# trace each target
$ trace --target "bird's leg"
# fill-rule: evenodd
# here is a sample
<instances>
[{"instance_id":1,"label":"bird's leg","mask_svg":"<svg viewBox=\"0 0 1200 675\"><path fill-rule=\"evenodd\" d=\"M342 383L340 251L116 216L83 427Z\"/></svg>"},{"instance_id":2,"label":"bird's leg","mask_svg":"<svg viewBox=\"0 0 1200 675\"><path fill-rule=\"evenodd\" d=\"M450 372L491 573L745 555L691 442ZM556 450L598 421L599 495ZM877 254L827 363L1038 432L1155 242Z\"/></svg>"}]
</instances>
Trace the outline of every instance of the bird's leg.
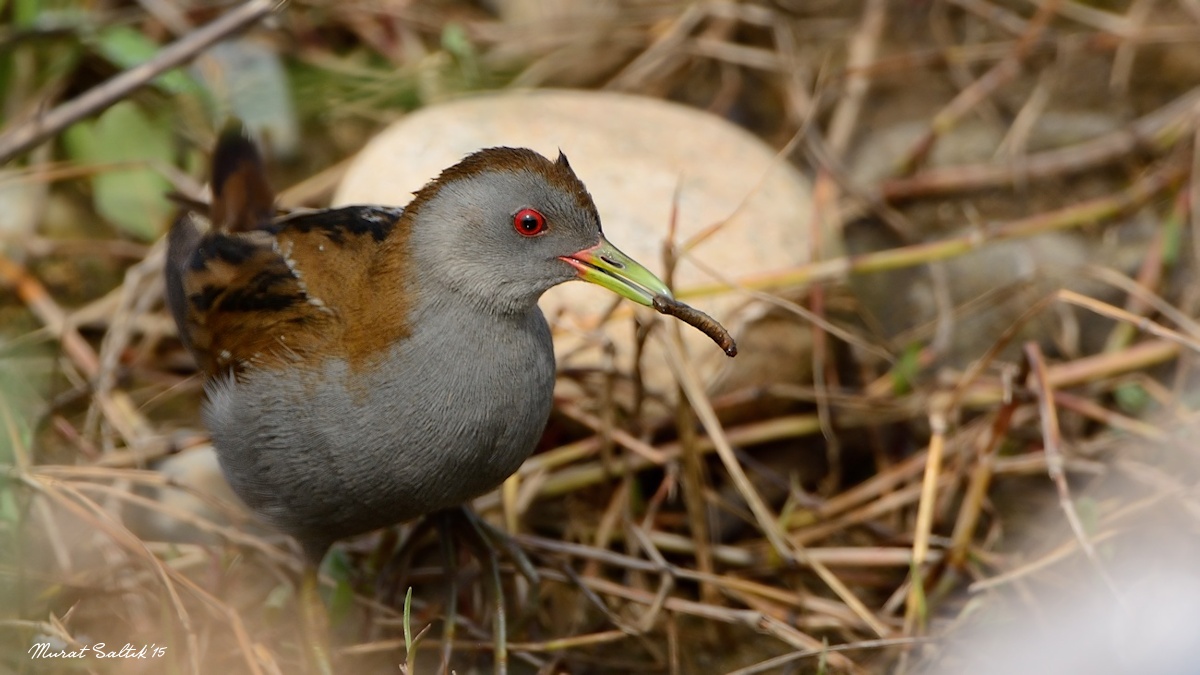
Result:
<instances>
[{"instance_id":1,"label":"bird's leg","mask_svg":"<svg viewBox=\"0 0 1200 675\"><path fill-rule=\"evenodd\" d=\"M507 675L507 635L506 608L498 558L495 554L495 549L488 545L488 566L492 579L494 595L495 611L493 630L493 638L495 649L495 657L494 669L495 675ZM483 538L482 531L476 531Z\"/></svg>"},{"instance_id":2,"label":"bird's leg","mask_svg":"<svg viewBox=\"0 0 1200 675\"><path fill-rule=\"evenodd\" d=\"M493 637L494 647L494 675L507 675L507 641L506 612L503 588L499 568L498 558L495 548L486 535L480 518L468 507L464 506L454 510L457 515L465 520L468 525L466 529L468 545L474 549L476 555L484 565L491 577L494 603Z\"/></svg>"},{"instance_id":3,"label":"bird's leg","mask_svg":"<svg viewBox=\"0 0 1200 675\"><path fill-rule=\"evenodd\" d=\"M512 561L516 568L529 584L529 595L524 599L522 612L518 625L522 625L533 617L538 606L540 591L540 577L532 563L511 535L497 528L476 514L470 509L464 507L466 517L485 538L490 543L503 550Z\"/></svg>"},{"instance_id":4,"label":"bird's leg","mask_svg":"<svg viewBox=\"0 0 1200 675\"><path fill-rule=\"evenodd\" d=\"M397 606L402 598L400 580L407 577L415 546L434 524L441 524L430 518L422 518L416 524L397 550L390 555L377 576L375 587L376 597L388 605Z\"/></svg>"},{"instance_id":5,"label":"bird's leg","mask_svg":"<svg viewBox=\"0 0 1200 675\"><path fill-rule=\"evenodd\" d=\"M334 675L330 657L329 623L327 614L319 594L319 569L316 563L306 561L298 593L302 627L302 637L311 667L318 675Z\"/></svg>"},{"instance_id":6,"label":"bird's leg","mask_svg":"<svg viewBox=\"0 0 1200 675\"><path fill-rule=\"evenodd\" d=\"M442 511L437 514L441 545L447 577L447 598L443 628L442 661L441 672L447 675L450 671L450 662L453 650L453 643L456 631L457 601L458 590L457 585L457 554L452 543L451 533L453 528L453 513L446 511Z\"/></svg>"},{"instance_id":7,"label":"bird's leg","mask_svg":"<svg viewBox=\"0 0 1200 675\"><path fill-rule=\"evenodd\" d=\"M495 670L497 674L507 673L507 613L497 549L502 549L531 586L532 607L536 608L536 598L538 594L540 578L532 564L511 536L488 523L466 505L439 512L437 524L442 531L442 544L448 572L452 576L449 582L450 596L444 632L443 664L448 663L451 642L454 636L455 620L453 605L456 601L456 588L453 577L456 564L453 560L453 551L450 544L451 532L457 531L480 562L491 581L494 609L493 629ZM535 614L530 610L522 621Z\"/></svg>"}]
</instances>

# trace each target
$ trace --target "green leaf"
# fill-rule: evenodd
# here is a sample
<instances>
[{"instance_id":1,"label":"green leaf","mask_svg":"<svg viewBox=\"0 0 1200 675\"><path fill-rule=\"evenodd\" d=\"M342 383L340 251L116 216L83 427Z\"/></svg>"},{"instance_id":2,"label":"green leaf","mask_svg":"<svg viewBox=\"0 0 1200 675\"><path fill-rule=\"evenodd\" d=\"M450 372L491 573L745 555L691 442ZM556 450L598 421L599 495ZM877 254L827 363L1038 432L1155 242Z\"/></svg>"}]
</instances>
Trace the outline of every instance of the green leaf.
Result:
<instances>
[{"instance_id":1,"label":"green leaf","mask_svg":"<svg viewBox=\"0 0 1200 675\"><path fill-rule=\"evenodd\" d=\"M893 366L890 373L893 394L902 395L911 391L915 381L921 370L920 360L922 348L920 344L912 343L904 350Z\"/></svg>"},{"instance_id":2,"label":"green leaf","mask_svg":"<svg viewBox=\"0 0 1200 675\"><path fill-rule=\"evenodd\" d=\"M15 494L15 482L5 479L0 480L0 523L6 523L15 524L18 522L20 513Z\"/></svg>"},{"instance_id":3,"label":"green leaf","mask_svg":"<svg viewBox=\"0 0 1200 675\"><path fill-rule=\"evenodd\" d=\"M414 651L414 644L411 629L411 610L412 588L410 585L406 592L403 608L403 628L406 657L406 662L411 665Z\"/></svg>"},{"instance_id":4,"label":"green leaf","mask_svg":"<svg viewBox=\"0 0 1200 675\"><path fill-rule=\"evenodd\" d=\"M340 580L336 582L333 594L330 603L330 607L329 614L331 623L335 625L340 624L349 616L354 605L354 590L352 585L348 581Z\"/></svg>"},{"instance_id":5,"label":"green leaf","mask_svg":"<svg viewBox=\"0 0 1200 675\"><path fill-rule=\"evenodd\" d=\"M284 610L287 606L294 594L294 590L292 586L286 583L282 583L275 586L268 594L263 604L264 608L276 612Z\"/></svg>"},{"instance_id":6,"label":"green leaf","mask_svg":"<svg viewBox=\"0 0 1200 675\"><path fill-rule=\"evenodd\" d=\"M95 48L107 59L124 70L148 62L158 54L160 46L142 33L127 26L119 25L106 28L95 37ZM182 69L173 69L152 80L155 85L172 94L195 93L200 89L195 81Z\"/></svg>"},{"instance_id":7,"label":"green leaf","mask_svg":"<svg viewBox=\"0 0 1200 675\"><path fill-rule=\"evenodd\" d=\"M13 25L22 28L33 28L39 30L57 30L61 29L78 30L87 30L102 20L90 4L81 0L16 0L13 4Z\"/></svg>"},{"instance_id":8,"label":"green leaf","mask_svg":"<svg viewBox=\"0 0 1200 675\"><path fill-rule=\"evenodd\" d=\"M478 86L481 80L481 70L477 53L465 29L460 23L450 22L444 27L441 37L442 47L453 56L459 65L464 82L468 89Z\"/></svg>"},{"instance_id":9,"label":"green leaf","mask_svg":"<svg viewBox=\"0 0 1200 675\"><path fill-rule=\"evenodd\" d=\"M1136 383L1127 383L1118 386L1114 392L1115 401L1122 412L1129 415L1141 415L1153 401L1149 393L1140 385Z\"/></svg>"},{"instance_id":10,"label":"green leaf","mask_svg":"<svg viewBox=\"0 0 1200 675\"><path fill-rule=\"evenodd\" d=\"M1185 225L1185 221L1177 211L1164 221L1163 226L1163 266L1170 268L1175 267L1180 258L1183 245L1183 237Z\"/></svg>"},{"instance_id":11,"label":"green leaf","mask_svg":"<svg viewBox=\"0 0 1200 675\"><path fill-rule=\"evenodd\" d=\"M94 203L99 214L129 234L144 240L156 239L164 228L173 208L165 195L170 185L156 170L152 163L170 164L172 156L172 141L169 125L164 118L149 118L131 101L122 101L109 109L93 122L82 122L68 129L63 136L69 153L76 162L96 165L97 172L91 178Z\"/></svg>"},{"instance_id":12,"label":"green leaf","mask_svg":"<svg viewBox=\"0 0 1200 675\"><path fill-rule=\"evenodd\" d=\"M326 556L323 567L325 573L334 578L336 583L330 601L329 617L334 626L344 620L350 613L353 608L354 588L351 582L354 574L353 566L351 562L340 548L335 548Z\"/></svg>"},{"instance_id":13,"label":"green leaf","mask_svg":"<svg viewBox=\"0 0 1200 675\"><path fill-rule=\"evenodd\" d=\"M1098 531L1101 515L1101 511L1099 503L1093 498L1084 496L1077 498L1074 505L1081 524L1086 534L1094 534Z\"/></svg>"},{"instance_id":14,"label":"green leaf","mask_svg":"<svg viewBox=\"0 0 1200 675\"><path fill-rule=\"evenodd\" d=\"M15 0L12 13L13 25L22 28L27 28L35 23L40 14L39 0Z\"/></svg>"}]
</instances>

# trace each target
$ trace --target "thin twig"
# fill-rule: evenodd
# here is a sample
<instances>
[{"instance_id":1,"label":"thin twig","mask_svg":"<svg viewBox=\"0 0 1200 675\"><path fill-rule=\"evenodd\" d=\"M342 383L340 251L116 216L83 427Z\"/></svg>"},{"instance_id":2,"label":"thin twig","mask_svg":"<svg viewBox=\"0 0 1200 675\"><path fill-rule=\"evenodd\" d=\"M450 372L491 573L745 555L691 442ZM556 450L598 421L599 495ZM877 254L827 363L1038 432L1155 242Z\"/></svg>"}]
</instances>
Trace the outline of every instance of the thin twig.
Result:
<instances>
[{"instance_id":1,"label":"thin twig","mask_svg":"<svg viewBox=\"0 0 1200 675\"><path fill-rule=\"evenodd\" d=\"M1026 31L1017 41L1011 52L964 90L935 115L926 134L913 146L901 163L901 174L910 174L925 161L938 138L959 122L969 111L1019 74L1021 63L1029 56L1054 14L1057 7L1064 0L1042 0L1033 18L1028 21Z\"/></svg>"},{"instance_id":2,"label":"thin twig","mask_svg":"<svg viewBox=\"0 0 1200 675\"><path fill-rule=\"evenodd\" d=\"M1073 503L1065 475L1061 433L1059 428L1057 412L1044 358L1037 344L1030 342L1025 345L1024 351L1030 366L1031 383L1038 397L1043 441L1046 456L1048 473L1056 488L1060 505L1075 537L1090 562L1118 599L1120 595L1115 584L1100 561L1094 546L1081 521Z\"/></svg>"},{"instance_id":3,"label":"thin twig","mask_svg":"<svg viewBox=\"0 0 1200 675\"><path fill-rule=\"evenodd\" d=\"M1200 88L1194 88L1170 103L1134 121L1125 127L1094 139L1065 147L1027 155L1018 162L997 164L993 162L926 169L910 177L886 179L878 186L879 198L887 202L1029 183L1098 168L1117 161L1142 148L1160 152L1170 148L1191 127L1197 105L1200 101Z\"/></svg>"},{"instance_id":4,"label":"thin twig","mask_svg":"<svg viewBox=\"0 0 1200 675\"><path fill-rule=\"evenodd\" d=\"M891 632L862 602L847 586L822 563L807 558L802 547L794 547L783 535L777 517L773 515L752 484L738 461L708 398L684 360L682 344L675 335L675 340L667 340L668 362L677 379L683 387L688 399L716 447L716 451L742 497L750 508L759 527L775 551L784 561L801 560L809 564L834 593L855 611L879 637L886 637Z\"/></svg>"}]
</instances>

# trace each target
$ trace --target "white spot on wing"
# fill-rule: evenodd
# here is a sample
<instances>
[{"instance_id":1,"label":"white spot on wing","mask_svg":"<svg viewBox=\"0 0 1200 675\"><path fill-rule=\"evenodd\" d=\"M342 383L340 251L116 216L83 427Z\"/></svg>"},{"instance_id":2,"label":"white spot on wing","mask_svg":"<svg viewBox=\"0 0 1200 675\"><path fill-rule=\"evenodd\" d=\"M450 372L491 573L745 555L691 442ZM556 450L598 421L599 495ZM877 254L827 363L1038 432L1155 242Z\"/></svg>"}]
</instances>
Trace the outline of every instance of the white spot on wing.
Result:
<instances>
[{"instance_id":1,"label":"white spot on wing","mask_svg":"<svg viewBox=\"0 0 1200 675\"><path fill-rule=\"evenodd\" d=\"M284 261L294 278L295 278L300 289L309 304L328 314L332 314L332 311L321 299L310 293L302 273L296 264L295 260L292 256L293 246L292 242L287 242L286 247L281 247L277 238L273 242L273 248L280 256Z\"/></svg>"}]
</instances>

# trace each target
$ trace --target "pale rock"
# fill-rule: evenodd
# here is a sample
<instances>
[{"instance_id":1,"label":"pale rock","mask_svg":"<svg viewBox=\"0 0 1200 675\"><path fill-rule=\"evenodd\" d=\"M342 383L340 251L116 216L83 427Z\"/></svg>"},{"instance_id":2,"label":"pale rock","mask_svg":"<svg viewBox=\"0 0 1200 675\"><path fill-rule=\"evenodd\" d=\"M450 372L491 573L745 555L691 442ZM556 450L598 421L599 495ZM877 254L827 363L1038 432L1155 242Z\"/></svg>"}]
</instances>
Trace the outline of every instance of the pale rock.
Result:
<instances>
[{"instance_id":1,"label":"pale rock","mask_svg":"<svg viewBox=\"0 0 1200 675\"><path fill-rule=\"evenodd\" d=\"M939 345L939 364L962 369L972 363L1035 304L1062 288L1112 302L1120 302L1115 288L1099 282L1087 272L1090 266L1104 266L1120 270L1134 270L1156 225L1150 213L1140 213L1108 228L1112 235L1103 237L1077 231L1047 232L1011 241L995 241L938 263L940 282L927 265L850 276L849 285L864 312L896 352L914 343ZM1057 306L1030 319L1000 356L1015 359L1028 339L1066 354L1091 353L1102 347L1111 324L1091 312L1073 311ZM861 189L868 190L891 174L929 126L925 121L899 123L863 136L848 159L848 172ZM1001 131L973 118L949 130L934 147L927 164L934 169L1006 160L994 158L1003 138ZM1046 111L1032 128L1025 149L1035 152L1067 146L1095 138L1119 128L1119 121L1109 114ZM843 244L850 255L864 255L905 245L883 223L868 219L849 223L843 230ZM930 240L967 235L979 231L967 225L937 234L934 222L918 222L917 237ZM939 297L954 311L939 318Z\"/></svg>"},{"instance_id":2,"label":"pale rock","mask_svg":"<svg viewBox=\"0 0 1200 675\"><path fill-rule=\"evenodd\" d=\"M155 469L175 485L146 489L147 495L161 504L163 508L126 508L125 524L144 539L181 543L218 543L221 538L173 514L183 514L220 526L236 525L238 529L257 535L271 535L271 531L255 522L248 509L232 491L221 470L215 450L211 445L205 444L166 457L154 464ZM229 518L235 514L244 514L245 518L239 517Z\"/></svg>"}]
</instances>

